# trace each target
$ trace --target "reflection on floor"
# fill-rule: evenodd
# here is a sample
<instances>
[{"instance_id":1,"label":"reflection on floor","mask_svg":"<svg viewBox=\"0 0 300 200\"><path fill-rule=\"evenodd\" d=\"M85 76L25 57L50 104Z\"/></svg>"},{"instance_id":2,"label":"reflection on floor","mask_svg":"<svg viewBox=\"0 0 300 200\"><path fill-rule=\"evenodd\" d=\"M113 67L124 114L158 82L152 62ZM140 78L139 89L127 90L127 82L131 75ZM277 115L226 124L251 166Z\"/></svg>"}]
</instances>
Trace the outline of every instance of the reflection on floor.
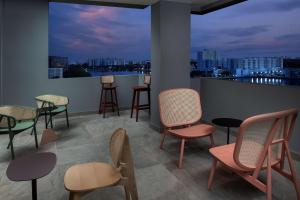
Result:
<instances>
[{"instance_id":1,"label":"reflection on floor","mask_svg":"<svg viewBox=\"0 0 300 200\"><path fill-rule=\"evenodd\" d=\"M56 153L58 160L57 165L53 171L48 176L38 180L38 199L43 200L64 200L68 199L68 193L64 188L63 179L66 169L72 165L85 162L96 161L110 162L108 151L108 141L114 129L121 127L127 129L133 153L136 170L135 170L138 187L139 199L144 200L164 200L221 199L265 199L265 195L261 192L239 177L228 172L221 167L218 167L212 192L207 190L207 183L209 172L211 165L211 158L208 152L209 144L208 139L201 139L189 142L186 146L183 169L177 169L176 164L178 156L179 141L174 138L170 137L166 139L164 152L159 149L159 145L161 137L159 133L149 128L147 114L141 113L140 122L136 123L134 119L130 119L128 111L122 111L120 117L107 115L109 116L104 120L100 115L95 114L80 116L75 116L70 118L71 129L65 128L65 123L64 119L55 119L55 130L58 135L57 142L40 147L40 151L50 151ZM6 170L10 157L10 151L5 149L9 139L7 135L0 135L0 200L22 200L31 199L31 186L30 182L12 182L7 179L6 174ZM278 175L274 171L273 188L273 199L296 199L295 191L291 183ZM123 189L119 187L95 191L87 195L82 199L115 200L124 199ZM27 132L16 136L14 144L15 144L16 157L27 154L26 153L34 150L34 138ZM222 130L218 130L215 134L216 145L226 144L226 133ZM44 124L41 122L38 126L39 139L40 139ZM300 176L300 162L297 162L297 171ZM266 177L262 175L263 180Z\"/></svg>"}]
</instances>

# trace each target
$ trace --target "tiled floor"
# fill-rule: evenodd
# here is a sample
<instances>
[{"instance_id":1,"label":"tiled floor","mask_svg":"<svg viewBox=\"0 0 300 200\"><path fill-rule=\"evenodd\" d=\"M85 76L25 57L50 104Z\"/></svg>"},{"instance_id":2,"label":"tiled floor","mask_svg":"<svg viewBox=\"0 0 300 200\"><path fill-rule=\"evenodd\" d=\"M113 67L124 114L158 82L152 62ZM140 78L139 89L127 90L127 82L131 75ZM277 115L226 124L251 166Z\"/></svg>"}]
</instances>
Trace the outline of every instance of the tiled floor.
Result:
<instances>
[{"instance_id":1,"label":"tiled floor","mask_svg":"<svg viewBox=\"0 0 300 200\"><path fill-rule=\"evenodd\" d=\"M135 166L135 170L138 187L139 199L144 200L181 200L185 199L189 200L208 199L265 199L265 195L261 192L237 176L228 172L221 167L218 168L215 178L214 185L212 191L207 191L207 183L211 162L211 158L208 152L209 144L209 139L199 139L195 141L190 141L186 147L183 169L177 169L176 164L178 156L178 149L179 145L178 140L170 137L166 139L164 152L159 149L159 145L161 137L159 133L149 128L147 114L142 114L140 122L136 123L134 119L129 119L129 111L122 111L120 117L110 116L105 119L96 114L71 117L70 122L71 126L70 129L66 129L64 119L56 119L55 124L55 130L58 135L57 142L40 147L39 151L50 151L56 153L58 159L56 167L48 176L38 180L38 199L57 200L68 199L68 194L64 187L63 180L64 174L67 168L77 163L82 163L92 161L110 162L108 151L108 143L110 136L115 129L121 127L127 129L133 153ZM18 199L22 200L31 199L31 186L30 182L12 182L7 179L6 174L6 170L10 157L10 151L5 149L9 138L7 135L0 135L0 199L5 200ZM297 199L293 186L290 182L279 176L274 171L273 188L273 199L284 199L288 200ZM17 157L35 150L34 145L34 139L28 132L17 135L14 142ZM112 200L125 198L121 187L116 187L96 191L87 195L82 199L95 199ZM217 144L224 144L226 140L226 133L219 129L215 134L215 139ZM42 122L38 125L39 139L40 139L44 124ZM297 170L300 176L300 163L297 161Z\"/></svg>"}]
</instances>

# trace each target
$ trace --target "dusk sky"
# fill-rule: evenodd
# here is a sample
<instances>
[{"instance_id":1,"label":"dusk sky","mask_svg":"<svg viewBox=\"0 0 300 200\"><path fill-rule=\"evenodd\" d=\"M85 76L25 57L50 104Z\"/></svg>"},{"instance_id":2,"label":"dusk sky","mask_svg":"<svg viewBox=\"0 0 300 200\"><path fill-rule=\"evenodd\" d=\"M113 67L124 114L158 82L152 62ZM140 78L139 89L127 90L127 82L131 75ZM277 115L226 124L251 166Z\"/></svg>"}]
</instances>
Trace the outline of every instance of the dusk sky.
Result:
<instances>
[{"instance_id":1,"label":"dusk sky","mask_svg":"<svg viewBox=\"0 0 300 200\"><path fill-rule=\"evenodd\" d=\"M300 0L250 0L243 3L218 11L205 15L192 15L191 38L191 57L196 58L196 52L205 48L217 50L220 57L239 57L262 56L281 56L300 57ZM115 57L128 59L141 60L150 59L151 33L151 11L150 7L143 10L71 4L57 3L50 3L49 17L50 21L49 30L49 55L66 56L72 61L84 61L89 58L108 57Z\"/></svg>"}]
</instances>

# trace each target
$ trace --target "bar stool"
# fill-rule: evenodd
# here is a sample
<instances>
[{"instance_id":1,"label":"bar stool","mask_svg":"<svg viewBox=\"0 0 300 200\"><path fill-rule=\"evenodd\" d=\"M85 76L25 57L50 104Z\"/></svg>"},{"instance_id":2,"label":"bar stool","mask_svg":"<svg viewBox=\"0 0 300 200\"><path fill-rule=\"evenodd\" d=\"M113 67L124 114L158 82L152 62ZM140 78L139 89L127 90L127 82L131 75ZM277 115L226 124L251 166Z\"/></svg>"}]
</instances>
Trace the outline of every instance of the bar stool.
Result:
<instances>
[{"instance_id":1,"label":"bar stool","mask_svg":"<svg viewBox=\"0 0 300 200\"><path fill-rule=\"evenodd\" d=\"M135 108L136 111L136 122L138 122L139 110L149 110L149 114L151 114L150 107L151 105L150 94L151 76L149 75L145 75L144 78L144 84L146 85L140 86L135 86L133 89L133 95L131 111L131 119L133 116L133 112ZM146 104L140 105L140 93L143 92L147 92L148 96L148 103Z\"/></svg>"},{"instance_id":2,"label":"bar stool","mask_svg":"<svg viewBox=\"0 0 300 200\"><path fill-rule=\"evenodd\" d=\"M102 111L103 113L103 118L105 118L106 110L108 107L112 108L112 111L115 112L115 107L116 107L118 115L119 116L120 116L119 112L119 108L116 90L117 86L114 85L115 79L114 81L114 76L110 75L112 76L102 76L101 78L101 82L102 86L101 93L99 109L99 115ZM108 101L108 96L107 96L110 92L110 101ZM104 98L103 100L103 96L104 94Z\"/></svg>"}]
</instances>

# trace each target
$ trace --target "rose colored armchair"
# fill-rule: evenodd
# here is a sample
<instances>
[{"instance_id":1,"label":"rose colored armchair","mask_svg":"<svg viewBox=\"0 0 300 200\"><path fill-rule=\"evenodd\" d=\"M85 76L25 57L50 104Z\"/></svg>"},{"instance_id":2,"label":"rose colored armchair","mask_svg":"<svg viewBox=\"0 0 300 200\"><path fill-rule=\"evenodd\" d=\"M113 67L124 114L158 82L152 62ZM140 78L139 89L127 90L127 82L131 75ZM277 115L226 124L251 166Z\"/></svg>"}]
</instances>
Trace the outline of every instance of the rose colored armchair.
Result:
<instances>
[{"instance_id":1,"label":"rose colored armchair","mask_svg":"<svg viewBox=\"0 0 300 200\"><path fill-rule=\"evenodd\" d=\"M273 169L288 179L293 183L297 193L298 200L300 199L300 193L299 184L296 179L296 172L294 163L288 146L295 123L298 111L294 109L290 109L290 110L254 116L247 119L241 124L237 138L236 143L212 148L209 150L213 157L213 162L208 183L208 189L211 189L214 175L218 161L224 166L228 168L240 176L266 194L268 200L272 200L272 169ZM267 179L265 184L257 178L262 170L267 170ZM286 171L284 168L286 158L287 158L290 172Z\"/></svg>"},{"instance_id":2,"label":"rose colored armchair","mask_svg":"<svg viewBox=\"0 0 300 200\"><path fill-rule=\"evenodd\" d=\"M216 130L213 126L205 124L196 124L200 120L202 115L202 111L200 103L200 98L199 94L195 90L189 89L173 89L164 91L159 94L159 105L160 115L161 121L164 127L163 137L161 143L161 150L163 147L164 140L166 135L173 135L181 140L180 149L180 153L178 165L179 168L182 168L182 164L184 151L185 141L191 139L203 137L210 137L211 142L211 146L214 146L213 136L212 133Z\"/></svg>"}]
</instances>

